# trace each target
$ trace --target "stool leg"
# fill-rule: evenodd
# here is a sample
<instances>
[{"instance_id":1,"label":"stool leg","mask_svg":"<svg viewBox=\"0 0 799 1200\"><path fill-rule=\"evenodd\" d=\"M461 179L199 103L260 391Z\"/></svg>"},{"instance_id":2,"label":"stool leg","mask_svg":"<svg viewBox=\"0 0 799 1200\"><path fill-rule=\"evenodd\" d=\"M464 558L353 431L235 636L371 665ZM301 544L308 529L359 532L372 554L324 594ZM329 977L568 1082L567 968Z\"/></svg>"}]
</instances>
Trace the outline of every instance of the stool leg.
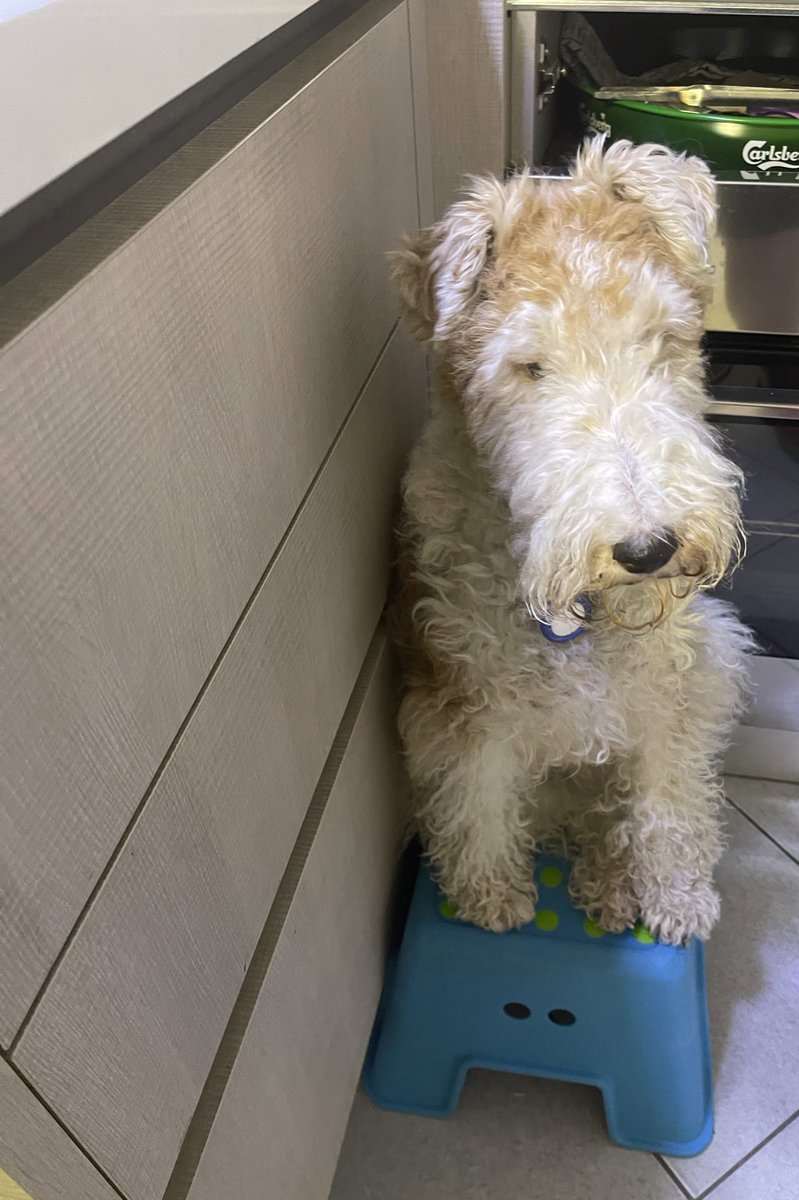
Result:
<instances>
[{"instance_id":1,"label":"stool leg","mask_svg":"<svg viewBox=\"0 0 799 1200\"><path fill-rule=\"evenodd\" d=\"M425 1115L446 1116L454 1111L460 1098L464 1074L462 1061L441 1050L439 1039L404 1036L401 1031L393 1030L390 1037L381 1036L367 1062L364 1072L364 1083L368 1096L382 1107L415 1112Z\"/></svg>"},{"instance_id":2,"label":"stool leg","mask_svg":"<svg viewBox=\"0 0 799 1200\"><path fill-rule=\"evenodd\" d=\"M680 1073L664 1070L664 1061L648 1062L641 1059L635 1068L627 1061L624 1077L615 1079L605 1093L604 1100L607 1123L611 1137L620 1144L630 1147L677 1155L699 1153L709 1142L712 1135L712 1106L706 1088L701 1065L697 1062ZM657 1089L653 1094L652 1077L657 1078Z\"/></svg>"}]
</instances>

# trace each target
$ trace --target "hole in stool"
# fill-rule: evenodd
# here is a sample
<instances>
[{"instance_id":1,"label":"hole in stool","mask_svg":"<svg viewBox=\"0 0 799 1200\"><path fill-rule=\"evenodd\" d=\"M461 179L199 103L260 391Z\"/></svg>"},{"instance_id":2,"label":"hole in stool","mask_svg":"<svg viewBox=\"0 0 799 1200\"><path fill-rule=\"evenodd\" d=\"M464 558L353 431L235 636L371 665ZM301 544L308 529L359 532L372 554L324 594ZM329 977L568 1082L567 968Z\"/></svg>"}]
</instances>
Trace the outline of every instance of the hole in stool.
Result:
<instances>
[{"instance_id":1,"label":"hole in stool","mask_svg":"<svg viewBox=\"0 0 799 1200\"><path fill-rule=\"evenodd\" d=\"M505 1005L503 1011L509 1016L515 1019L525 1019L530 1017L531 1011L529 1007L522 1003L516 1002L512 1002Z\"/></svg>"},{"instance_id":2,"label":"hole in stool","mask_svg":"<svg viewBox=\"0 0 799 1200\"><path fill-rule=\"evenodd\" d=\"M574 1014L568 1010L562 1009L553 1009L548 1014L549 1019L554 1023L565 1026L575 1024L576 1018Z\"/></svg>"}]
</instances>

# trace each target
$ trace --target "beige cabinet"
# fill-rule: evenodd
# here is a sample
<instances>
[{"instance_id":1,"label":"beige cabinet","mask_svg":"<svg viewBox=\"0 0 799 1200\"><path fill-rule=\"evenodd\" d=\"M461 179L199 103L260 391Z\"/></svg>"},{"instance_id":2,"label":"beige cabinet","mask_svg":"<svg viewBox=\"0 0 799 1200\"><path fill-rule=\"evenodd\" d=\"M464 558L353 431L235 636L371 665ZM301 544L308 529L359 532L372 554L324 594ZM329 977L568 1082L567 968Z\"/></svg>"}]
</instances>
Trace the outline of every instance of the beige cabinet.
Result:
<instances>
[{"instance_id":1,"label":"beige cabinet","mask_svg":"<svg viewBox=\"0 0 799 1200\"><path fill-rule=\"evenodd\" d=\"M401 333L394 334L340 435L315 484L75 936L63 956L13 1055L16 1064L129 1197L158 1197L162 1193L323 768L385 600L388 583L391 520L398 477L424 400L425 383L419 355ZM120 1044L137 1048L124 1067L124 1085L109 1096L108 1065L118 1060ZM377 811L391 811L394 801L390 772Z\"/></svg>"},{"instance_id":2,"label":"beige cabinet","mask_svg":"<svg viewBox=\"0 0 799 1200\"><path fill-rule=\"evenodd\" d=\"M395 677L380 619L388 591L399 477L426 405L425 359L403 330L383 255L447 203L462 172L502 165L502 113L493 66L502 37L502 0L437 5L421 0L372 0L6 287L0 317L3 424L3 743L0 839L0 1168L35 1200L274 1200L325 1200L381 986L386 920L396 860L401 772L394 732ZM458 69L451 33L463 21L472 83Z\"/></svg>"},{"instance_id":3,"label":"beige cabinet","mask_svg":"<svg viewBox=\"0 0 799 1200\"><path fill-rule=\"evenodd\" d=\"M136 203L144 210L161 196L159 178L142 181L138 199L122 198L117 215L119 247L13 339L2 357L9 423L1 508L11 533L3 564L12 594L5 643L11 687L2 723L9 750L0 855L16 905L0 929L0 1026L4 1045L13 1037L104 870L257 585L396 322L398 310L382 256L417 219L409 56L405 14L394 9L287 99L280 75L228 115L239 142L127 239ZM88 232L69 253L81 254Z\"/></svg>"}]
</instances>

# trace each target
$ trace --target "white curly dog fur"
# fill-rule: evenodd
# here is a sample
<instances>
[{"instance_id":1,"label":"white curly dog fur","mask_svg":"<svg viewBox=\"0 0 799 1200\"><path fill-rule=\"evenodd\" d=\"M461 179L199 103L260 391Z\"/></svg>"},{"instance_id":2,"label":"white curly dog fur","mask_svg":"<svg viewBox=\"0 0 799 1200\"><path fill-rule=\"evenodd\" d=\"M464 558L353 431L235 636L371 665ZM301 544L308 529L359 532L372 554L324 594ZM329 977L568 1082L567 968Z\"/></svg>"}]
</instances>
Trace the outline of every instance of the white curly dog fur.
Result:
<instances>
[{"instance_id":1,"label":"white curly dog fur","mask_svg":"<svg viewBox=\"0 0 799 1200\"><path fill-rule=\"evenodd\" d=\"M495 931L517 926L533 918L536 898L529 857L537 844L563 844L575 859L570 885L576 902L605 929L618 931L641 920L668 943L708 937L720 910L712 873L721 852L719 761L746 694L748 634L727 604L704 594L740 554L739 474L702 418L707 406L700 341L710 277L707 246L715 211L714 183L704 163L656 147L594 141L581 148L569 182L477 179L466 198L394 256L394 270L414 332L433 349L439 393L406 477L401 535L401 585L393 620L406 678L400 721L413 790L415 823L443 888L464 918ZM558 645L545 640L539 624L567 614L586 595L593 612L581 636Z\"/></svg>"}]
</instances>

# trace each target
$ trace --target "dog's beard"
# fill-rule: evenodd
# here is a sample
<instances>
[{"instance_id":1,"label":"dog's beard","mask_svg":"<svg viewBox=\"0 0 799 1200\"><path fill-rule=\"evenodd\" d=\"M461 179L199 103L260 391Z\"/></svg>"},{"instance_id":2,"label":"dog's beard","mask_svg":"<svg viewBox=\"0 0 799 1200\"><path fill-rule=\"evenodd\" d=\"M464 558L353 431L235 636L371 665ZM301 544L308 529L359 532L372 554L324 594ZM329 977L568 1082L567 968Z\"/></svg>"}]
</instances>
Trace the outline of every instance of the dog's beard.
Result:
<instances>
[{"instance_id":1,"label":"dog's beard","mask_svg":"<svg viewBox=\"0 0 799 1200\"><path fill-rule=\"evenodd\" d=\"M641 633L655 629L664 623L680 602L686 600L701 587L697 580L678 576L666 578L653 578L626 586L622 585L604 590L601 595L603 613L613 625L628 632Z\"/></svg>"},{"instance_id":2,"label":"dog's beard","mask_svg":"<svg viewBox=\"0 0 799 1200\"><path fill-rule=\"evenodd\" d=\"M587 555L583 566L575 553L565 556L548 571L530 555L520 571L520 591L528 610L544 621L568 614L583 624L605 617L614 625L629 632L642 633L659 627L685 602L697 592L715 587L736 568L743 555L745 540L740 522L736 520L734 526L734 541L730 545L728 528L712 536L709 532L689 546L681 544L672 561L658 572L643 577L628 573L616 566L609 570L588 566L591 555ZM585 607L581 599L589 596L593 615L585 616Z\"/></svg>"}]
</instances>

